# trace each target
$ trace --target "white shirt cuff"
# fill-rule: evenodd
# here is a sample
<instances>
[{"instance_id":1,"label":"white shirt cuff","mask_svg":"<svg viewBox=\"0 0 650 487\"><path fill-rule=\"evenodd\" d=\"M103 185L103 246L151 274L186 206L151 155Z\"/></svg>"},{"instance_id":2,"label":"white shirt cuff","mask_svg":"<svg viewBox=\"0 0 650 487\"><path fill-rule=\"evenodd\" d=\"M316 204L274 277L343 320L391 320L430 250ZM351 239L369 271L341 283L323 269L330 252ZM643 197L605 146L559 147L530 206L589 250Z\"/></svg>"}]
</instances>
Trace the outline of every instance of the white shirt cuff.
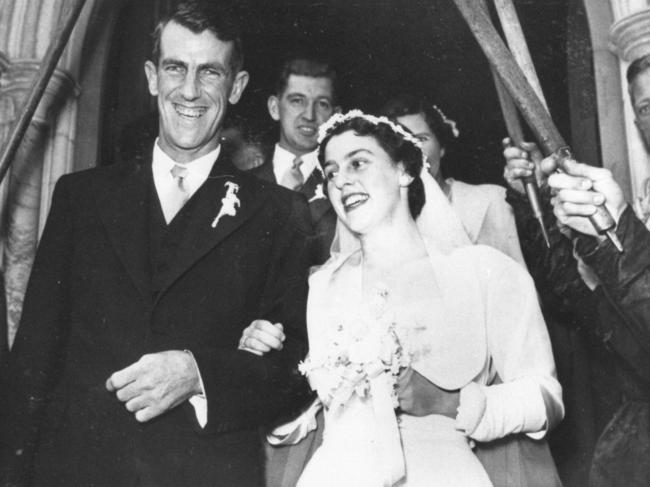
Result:
<instances>
[{"instance_id":1,"label":"white shirt cuff","mask_svg":"<svg viewBox=\"0 0 650 487\"><path fill-rule=\"evenodd\" d=\"M201 374L196 361L191 351L187 350L183 350L192 357L199 379L201 393L193 396L189 398L189 403L193 406L196 418L202 429L207 425L207 398L205 393L205 389Z\"/></svg>"}]
</instances>

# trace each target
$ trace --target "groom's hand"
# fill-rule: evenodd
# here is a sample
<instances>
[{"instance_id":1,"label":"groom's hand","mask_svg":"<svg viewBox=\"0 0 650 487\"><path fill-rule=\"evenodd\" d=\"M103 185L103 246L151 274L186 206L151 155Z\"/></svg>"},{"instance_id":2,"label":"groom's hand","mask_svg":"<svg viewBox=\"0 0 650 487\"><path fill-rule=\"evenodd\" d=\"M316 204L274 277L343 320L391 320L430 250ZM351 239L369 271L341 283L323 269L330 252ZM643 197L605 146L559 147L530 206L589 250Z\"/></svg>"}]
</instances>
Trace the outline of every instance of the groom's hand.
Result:
<instances>
[{"instance_id":1,"label":"groom's hand","mask_svg":"<svg viewBox=\"0 0 650 487\"><path fill-rule=\"evenodd\" d=\"M438 387L416 371L409 367L401 374L397 381L398 387L398 397L400 409L407 414L415 416L423 416L433 414L440 414L456 419L460 396L458 391L447 391Z\"/></svg>"},{"instance_id":2,"label":"groom's hand","mask_svg":"<svg viewBox=\"0 0 650 487\"><path fill-rule=\"evenodd\" d=\"M283 325L279 323L272 323L266 320L257 319L253 321L243 332L239 342L238 349L246 351L260 356L273 350L282 350L286 337L283 330Z\"/></svg>"},{"instance_id":3,"label":"groom's hand","mask_svg":"<svg viewBox=\"0 0 650 487\"><path fill-rule=\"evenodd\" d=\"M135 363L112 374L106 382L107 391L115 392L117 398L125 404L126 409L134 414L137 421L142 422L148 421L175 407L194 395L201 393L199 374L194 358L190 353L183 351L167 351L144 355Z\"/></svg>"}]
</instances>

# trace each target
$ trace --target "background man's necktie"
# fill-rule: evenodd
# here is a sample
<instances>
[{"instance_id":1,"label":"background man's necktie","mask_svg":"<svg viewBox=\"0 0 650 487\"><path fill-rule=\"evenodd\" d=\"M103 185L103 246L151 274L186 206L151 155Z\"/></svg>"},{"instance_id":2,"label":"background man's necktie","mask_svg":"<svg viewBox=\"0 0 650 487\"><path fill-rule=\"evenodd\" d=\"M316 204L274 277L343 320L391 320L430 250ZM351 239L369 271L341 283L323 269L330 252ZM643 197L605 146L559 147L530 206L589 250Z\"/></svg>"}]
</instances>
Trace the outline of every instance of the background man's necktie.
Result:
<instances>
[{"instance_id":1,"label":"background man's necktie","mask_svg":"<svg viewBox=\"0 0 650 487\"><path fill-rule=\"evenodd\" d=\"M176 164L170 171L176 184L173 187L173 191L170 191L169 197L163 206L164 214L166 222L169 223L184 205L190 197L190 194L185 184L185 178L188 172L187 168Z\"/></svg>"},{"instance_id":2,"label":"background man's necktie","mask_svg":"<svg viewBox=\"0 0 650 487\"><path fill-rule=\"evenodd\" d=\"M302 173L300 167L303 162L300 156L297 156L294 160L291 168L287 169L282 178L279 184L294 191L300 190L305 181Z\"/></svg>"}]
</instances>

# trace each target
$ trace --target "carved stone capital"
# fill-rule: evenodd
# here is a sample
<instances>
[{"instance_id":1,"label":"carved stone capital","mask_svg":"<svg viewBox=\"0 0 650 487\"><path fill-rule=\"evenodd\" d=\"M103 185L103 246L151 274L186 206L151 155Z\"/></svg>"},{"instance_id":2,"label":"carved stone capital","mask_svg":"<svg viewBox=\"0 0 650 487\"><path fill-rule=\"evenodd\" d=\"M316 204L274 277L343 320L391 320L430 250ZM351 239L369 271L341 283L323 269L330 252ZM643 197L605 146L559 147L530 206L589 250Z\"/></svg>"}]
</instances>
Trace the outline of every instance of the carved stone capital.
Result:
<instances>
[{"instance_id":1,"label":"carved stone capital","mask_svg":"<svg viewBox=\"0 0 650 487\"><path fill-rule=\"evenodd\" d=\"M0 98L9 97L15 107L23 107L40 68L40 61L32 60L14 60L8 64L5 72L0 80ZM52 75L33 118L34 123L47 123L51 111L62 103L70 96L78 96L80 88L70 74L56 67Z\"/></svg>"},{"instance_id":2,"label":"carved stone capital","mask_svg":"<svg viewBox=\"0 0 650 487\"><path fill-rule=\"evenodd\" d=\"M646 8L624 17L612 24L610 31L610 49L626 62L630 62L637 58L650 53L650 8Z\"/></svg>"}]
</instances>

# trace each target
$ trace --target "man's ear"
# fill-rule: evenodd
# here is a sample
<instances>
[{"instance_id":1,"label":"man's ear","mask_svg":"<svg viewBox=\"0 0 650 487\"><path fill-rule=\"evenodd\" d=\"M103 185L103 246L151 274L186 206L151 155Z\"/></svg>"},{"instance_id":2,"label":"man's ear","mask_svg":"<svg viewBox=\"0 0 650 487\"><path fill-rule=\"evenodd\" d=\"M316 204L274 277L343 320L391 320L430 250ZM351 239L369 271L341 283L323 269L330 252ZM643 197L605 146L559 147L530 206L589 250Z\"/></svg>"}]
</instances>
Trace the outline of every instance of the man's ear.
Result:
<instances>
[{"instance_id":1,"label":"man's ear","mask_svg":"<svg viewBox=\"0 0 650 487\"><path fill-rule=\"evenodd\" d=\"M145 74L147 79L149 92L153 96L158 96L158 84L157 67L153 62L148 60L144 65Z\"/></svg>"},{"instance_id":2,"label":"man's ear","mask_svg":"<svg viewBox=\"0 0 650 487\"><path fill-rule=\"evenodd\" d=\"M267 101L267 105L268 111L272 119L276 121L280 121L279 104L279 98L275 95L270 95Z\"/></svg>"},{"instance_id":3,"label":"man's ear","mask_svg":"<svg viewBox=\"0 0 650 487\"><path fill-rule=\"evenodd\" d=\"M445 148L443 147L441 147L439 153L440 151L440 158L441 160L444 156L446 152Z\"/></svg>"},{"instance_id":4,"label":"man's ear","mask_svg":"<svg viewBox=\"0 0 650 487\"><path fill-rule=\"evenodd\" d=\"M245 71L239 71L236 75L233 84L229 98L229 102L232 104L236 104L240 99L249 81L249 73Z\"/></svg>"}]
</instances>

